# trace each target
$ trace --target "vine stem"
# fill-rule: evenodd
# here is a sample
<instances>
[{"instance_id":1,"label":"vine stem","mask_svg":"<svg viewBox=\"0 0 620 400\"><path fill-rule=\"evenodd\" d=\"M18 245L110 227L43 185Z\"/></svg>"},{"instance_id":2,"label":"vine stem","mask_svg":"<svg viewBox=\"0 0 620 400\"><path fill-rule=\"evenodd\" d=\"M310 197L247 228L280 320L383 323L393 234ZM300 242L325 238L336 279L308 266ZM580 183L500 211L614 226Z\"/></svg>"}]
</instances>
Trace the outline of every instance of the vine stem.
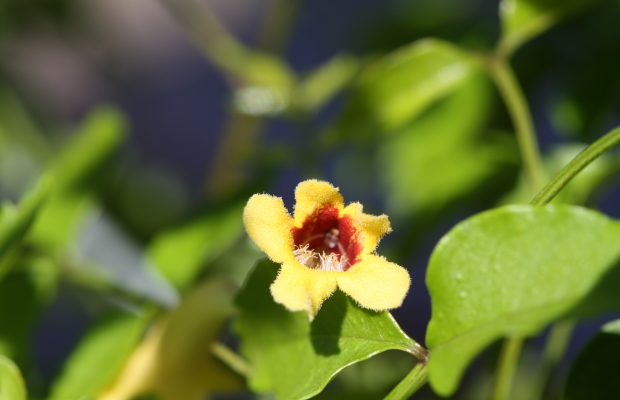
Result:
<instances>
[{"instance_id":1,"label":"vine stem","mask_svg":"<svg viewBox=\"0 0 620 400\"><path fill-rule=\"evenodd\" d=\"M525 170L532 189L533 193L537 192L544 184L545 175L537 142L534 128L531 117L524 94L511 68L505 60L500 57L494 56L489 59L489 70L505 103L516 131L516 135Z\"/></svg>"},{"instance_id":2,"label":"vine stem","mask_svg":"<svg viewBox=\"0 0 620 400\"><path fill-rule=\"evenodd\" d=\"M412 370L407 375L383 400L405 400L407 399L418 390L427 383L428 377L428 371L425 362L418 362Z\"/></svg>"},{"instance_id":3,"label":"vine stem","mask_svg":"<svg viewBox=\"0 0 620 400\"><path fill-rule=\"evenodd\" d=\"M530 204L538 206L548 204L576 175L605 152L620 143L620 128L615 128L587 147L567 164L531 201Z\"/></svg>"}]
</instances>

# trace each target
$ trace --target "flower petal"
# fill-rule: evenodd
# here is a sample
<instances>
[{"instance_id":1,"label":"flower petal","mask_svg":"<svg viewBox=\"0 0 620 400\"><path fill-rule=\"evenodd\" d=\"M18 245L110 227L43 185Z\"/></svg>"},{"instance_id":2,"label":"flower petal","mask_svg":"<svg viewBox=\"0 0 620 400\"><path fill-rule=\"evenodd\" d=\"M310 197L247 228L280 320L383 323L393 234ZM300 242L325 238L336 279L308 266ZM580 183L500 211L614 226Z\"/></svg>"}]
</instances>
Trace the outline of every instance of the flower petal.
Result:
<instances>
[{"instance_id":1,"label":"flower petal","mask_svg":"<svg viewBox=\"0 0 620 400\"><path fill-rule=\"evenodd\" d=\"M340 210L343 206L344 199L336 187L327 182L311 179L299 183L295 191L295 195L296 203L294 213L294 221L296 226L301 226L307 216L311 215L315 210L325 205L331 205L336 207Z\"/></svg>"},{"instance_id":2,"label":"flower petal","mask_svg":"<svg viewBox=\"0 0 620 400\"><path fill-rule=\"evenodd\" d=\"M292 227L292 219L288 213L281 198L265 194L258 194L252 196L245 207L243 215L243 219L246 231L250 237L258 247L266 253L269 258L275 262L280 263L289 260L293 258L293 249L294 245L291 231Z\"/></svg>"},{"instance_id":3,"label":"flower petal","mask_svg":"<svg viewBox=\"0 0 620 400\"><path fill-rule=\"evenodd\" d=\"M328 298L337 288L337 273L326 271L313 270L294 262L283 264L277 277L270 288L275 301L283 305L291 311L306 311L310 319L314 318L324 300Z\"/></svg>"},{"instance_id":4,"label":"flower petal","mask_svg":"<svg viewBox=\"0 0 620 400\"><path fill-rule=\"evenodd\" d=\"M356 202L348 205L344 210L344 214L349 215L360 232L360 238L362 245L362 254L371 254L377 247L381 238L392 231L388 216L384 214L379 216L371 215L363 213L363 208L362 204Z\"/></svg>"},{"instance_id":5,"label":"flower petal","mask_svg":"<svg viewBox=\"0 0 620 400\"><path fill-rule=\"evenodd\" d=\"M359 305L365 308L378 311L391 309L399 307L402 303L408 291L410 284L410 278L408 273L405 269L398 265L390 262L383 258L375 255L367 255L358 263L354 265L346 272L338 275L338 285L341 290L357 301Z\"/></svg>"}]
</instances>

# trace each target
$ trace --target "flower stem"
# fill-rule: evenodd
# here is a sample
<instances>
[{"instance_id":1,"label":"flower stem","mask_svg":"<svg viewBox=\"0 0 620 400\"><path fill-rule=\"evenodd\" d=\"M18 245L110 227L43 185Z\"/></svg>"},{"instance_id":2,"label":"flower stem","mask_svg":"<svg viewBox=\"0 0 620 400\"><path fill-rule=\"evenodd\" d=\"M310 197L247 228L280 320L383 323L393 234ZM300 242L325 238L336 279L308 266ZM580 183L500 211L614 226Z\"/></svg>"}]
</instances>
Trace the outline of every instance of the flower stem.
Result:
<instances>
[{"instance_id":1,"label":"flower stem","mask_svg":"<svg viewBox=\"0 0 620 400\"><path fill-rule=\"evenodd\" d=\"M509 113L516 131L516 135L525 170L533 192L535 192L543 186L545 177L532 120L524 94L511 68L503 58L495 56L490 59L488 64L490 72L495 81Z\"/></svg>"},{"instance_id":2,"label":"flower stem","mask_svg":"<svg viewBox=\"0 0 620 400\"><path fill-rule=\"evenodd\" d=\"M497 373L494 387L492 395L492 400L504 400L509 398L511 388L514 374L518 364L520 353L523 343L523 339L519 337L514 337L506 340L503 345L500 357L500 362Z\"/></svg>"},{"instance_id":3,"label":"flower stem","mask_svg":"<svg viewBox=\"0 0 620 400\"><path fill-rule=\"evenodd\" d=\"M531 205L544 205L550 202L576 175L602 154L616 145L620 144L620 128L616 128L609 132L587 147L573 159L557 174L555 178L544 187L530 202Z\"/></svg>"},{"instance_id":4,"label":"flower stem","mask_svg":"<svg viewBox=\"0 0 620 400\"><path fill-rule=\"evenodd\" d=\"M425 363L419 361L415 366L407 375L383 400L406 400L408 398L428 382L428 371Z\"/></svg>"}]
</instances>

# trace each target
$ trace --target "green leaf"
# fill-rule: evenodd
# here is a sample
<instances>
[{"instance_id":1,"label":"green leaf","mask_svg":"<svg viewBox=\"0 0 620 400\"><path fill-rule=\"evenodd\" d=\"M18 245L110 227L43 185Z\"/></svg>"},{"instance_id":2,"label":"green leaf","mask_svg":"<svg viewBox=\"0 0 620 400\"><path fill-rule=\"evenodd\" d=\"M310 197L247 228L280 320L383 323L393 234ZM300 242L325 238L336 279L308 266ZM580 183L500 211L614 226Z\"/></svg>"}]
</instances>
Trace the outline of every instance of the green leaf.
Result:
<instances>
[{"instance_id":1,"label":"green leaf","mask_svg":"<svg viewBox=\"0 0 620 400\"><path fill-rule=\"evenodd\" d=\"M50 179L45 177L39 183L22 201L17 210L4 207L0 224L0 257L4 256L9 249L13 245L24 237L28 229L34 220L37 212L48 194L50 185Z\"/></svg>"},{"instance_id":2,"label":"green leaf","mask_svg":"<svg viewBox=\"0 0 620 400\"><path fill-rule=\"evenodd\" d=\"M89 213L96 207L94 198L92 196L76 191L55 192L42 208L28 236L28 241L38 247L52 252L59 249L64 250L73 243L80 225Z\"/></svg>"},{"instance_id":3,"label":"green leaf","mask_svg":"<svg viewBox=\"0 0 620 400\"><path fill-rule=\"evenodd\" d=\"M1 355L0 356L0 400L27 400L25 384L20 372L16 365L9 359Z\"/></svg>"},{"instance_id":4,"label":"green leaf","mask_svg":"<svg viewBox=\"0 0 620 400\"><path fill-rule=\"evenodd\" d=\"M501 141L502 137L498 136L486 141L482 141L482 135L485 131L493 98L489 80L480 75L475 75L464 83L453 93L396 135L384 141L379 150L378 158L379 166L388 194L388 204L392 213L396 215L408 215L412 212L431 209L437 210L472 191L510 164L514 163L514 144L511 138Z\"/></svg>"},{"instance_id":5,"label":"green leaf","mask_svg":"<svg viewBox=\"0 0 620 400\"><path fill-rule=\"evenodd\" d=\"M119 372L135 346L139 341L149 321L148 315L135 316L131 315L120 315L113 318L103 321L89 332L82 340L66 364L61 375L55 383L52 389L51 400L67 400L90 399L114 379Z\"/></svg>"},{"instance_id":6,"label":"green leaf","mask_svg":"<svg viewBox=\"0 0 620 400\"><path fill-rule=\"evenodd\" d=\"M201 268L221 255L237 241L243 232L241 221L242 205L236 204L229 207L202 215L178 227L166 231L155 238L149 248L149 258L169 282L179 289L185 288L193 282L200 272Z\"/></svg>"},{"instance_id":7,"label":"green leaf","mask_svg":"<svg viewBox=\"0 0 620 400\"><path fill-rule=\"evenodd\" d=\"M586 345L574 362L569 373L565 389L564 398L568 400L590 400L611 398L620 392L620 381L618 377L618 364L620 360L620 320L615 320L604 325L600 332Z\"/></svg>"},{"instance_id":8,"label":"green leaf","mask_svg":"<svg viewBox=\"0 0 620 400\"><path fill-rule=\"evenodd\" d=\"M500 14L503 29L500 47L509 54L521 45L536 36L547 30L561 20L587 6L595 3L599 0L502 0L500 4Z\"/></svg>"},{"instance_id":9,"label":"green leaf","mask_svg":"<svg viewBox=\"0 0 620 400\"><path fill-rule=\"evenodd\" d=\"M361 134L372 135L389 132L404 126L437 100L448 94L468 77L479 65L477 59L451 44L437 39L425 39L417 41L378 60L362 72L345 107L343 118L337 127L339 134L352 136Z\"/></svg>"},{"instance_id":10,"label":"green leaf","mask_svg":"<svg viewBox=\"0 0 620 400\"><path fill-rule=\"evenodd\" d=\"M118 111L111 107L100 107L93 110L79 128L74 138L58 157L54 166L54 171L60 188L71 188L90 183L95 175L104 169L107 163L117 152L124 141L126 134L126 122L124 116Z\"/></svg>"},{"instance_id":11,"label":"green leaf","mask_svg":"<svg viewBox=\"0 0 620 400\"><path fill-rule=\"evenodd\" d=\"M2 213L0 216L0 278L9 271L12 265L12 253L25 237L34 221L37 214L40 208L49 195L52 180L48 177L43 177L37 185L21 202L17 209L11 206L6 206L2 207Z\"/></svg>"},{"instance_id":12,"label":"green leaf","mask_svg":"<svg viewBox=\"0 0 620 400\"><path fill-rule=\"evenodd\" d=\"M305 312L292 313L273 301L268 287L276 278L278 266L268 261L258 263L236 300L241 312L234 326L241 339L241 353L250 360L252 367L250 386L258 392L274 392L279 399L303 399L311 397L320 392L335 375L345 367L384 351L393 349L406 351L414 346L414 342L403 333L390 314L386 312L375 312L359 308L344 293L338 292L325 302L314 321L310 323Z\"/></svg>"},{"instance_id":13,"label":"green leaf","mask_svg":"<svg viewBox=\"0 0 620 400\"><path fill-rule=\"evenodd\" d=\"M441 395L453 394L466 367L478 353L495 340L505 336L529 336L537 333L548 324L570 314L580 303L591 301L590 296L602 289L596 286L605 281L620 259L620 224L596 212L577 207L563 206L532 207L527 206L507 206L477 215L457 225L439 243L433 252L427 272L427 280L432 302L432 316L427 333L427 343L430 349L429 369L431 386ZM592 302L584 313L595 314L611 305L604 302Z\"/></svg>"}]
</instances>

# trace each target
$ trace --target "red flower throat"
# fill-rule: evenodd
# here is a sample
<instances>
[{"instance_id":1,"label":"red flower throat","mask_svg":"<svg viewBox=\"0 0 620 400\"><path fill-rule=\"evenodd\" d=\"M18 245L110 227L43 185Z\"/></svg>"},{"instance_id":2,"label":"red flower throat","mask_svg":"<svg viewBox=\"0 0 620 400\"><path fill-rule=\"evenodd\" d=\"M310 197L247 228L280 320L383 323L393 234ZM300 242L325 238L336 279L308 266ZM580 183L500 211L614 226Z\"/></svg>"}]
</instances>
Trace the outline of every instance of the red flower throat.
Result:
<instances>
[{"instance_id":1,"label":"red flower throat","mask_svg":"<svg viewBox=\"0 0 620 400\"><path fill-rule=\"evenodd\" d=\"M298 261L310 268L335 271L345 271L358 262L362 247L358 237L358 231L355 227L351 218L347 215L341 216L338 208L328 205L317 209L305 219L301 227L293 227L292 231L295 247L294 253Z\"/></svg>"}]
</instances>

